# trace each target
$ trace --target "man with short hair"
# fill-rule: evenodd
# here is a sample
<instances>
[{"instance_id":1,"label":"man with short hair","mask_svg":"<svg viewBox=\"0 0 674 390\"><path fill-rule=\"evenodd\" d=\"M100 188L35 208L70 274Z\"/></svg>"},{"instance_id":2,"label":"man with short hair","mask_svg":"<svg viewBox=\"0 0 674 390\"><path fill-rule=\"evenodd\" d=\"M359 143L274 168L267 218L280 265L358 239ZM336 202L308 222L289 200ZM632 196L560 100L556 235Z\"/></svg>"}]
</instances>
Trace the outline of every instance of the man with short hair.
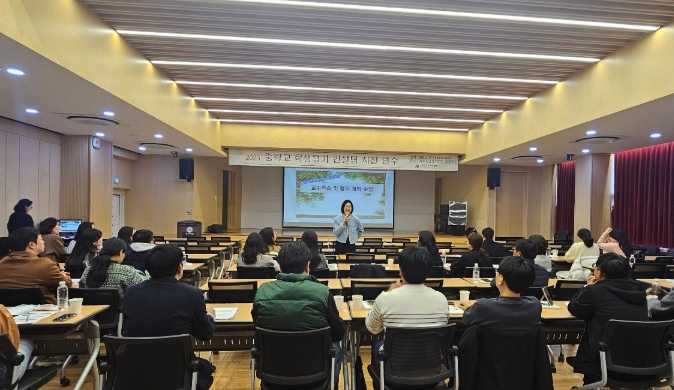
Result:
<instances>
[{"instance_id":1,"label":"man with short hair","mask_svg":"<svg viewBox=\"0 0 674 390\"><path fill-rule=\"evenodd\" d=\"M535 263L534 260L537 254L537 247L535 243L528 239L519 239L516 243L513 249L513 257L520 257L527 263L532 265L535 272L535 278L533 282L529 287L545 287L549 285L549 273L545 268ZM491 288L497 288L496 279L493 279L491 283Z\"/></svg>"},{"instance_id":2,"label":"man with short hair","mask_svg":"<svg viewBox=\"0 0 674 390\"><path fill-rule=\"evenodd\" d=\"M629 262L623 257L615 253L605 253L598 257L592 276L588 279L587 285L578 291L569 303L568 308L569 312L576 317L585 320L585 330L580 341L576 357L574 361L574 372L584 374L584 385L601 381L601 372L599 356L599 343L603 337L604 331L609 320L649 321L646 297L646 287L641 283L629 278L630 272Z\"/></svg>"},{"instance_id":3,"label":"man with short hair","mask_svg":"<svg viewBox=\"0 0 674 390\"><path fill-rule=\"evenodd\" d=\"M44 251L44 242L36 227L23 227L15 230L9 235L8 244L11 253L0 261L0 288L15 288L40 287L47 303L54 304L58 303L55 293L60 281L65 281L69 288L72 284L70 277L61 271L56 263L48 258L40 258L39 254Z\"/></svg>"},{"instance_id":4,"label":"man with short hair","mask_svg":"<svg viewBox=\"0 0 674 390\"><path fill-rule=\"evenodd\" d=\"M376 299L373 307L366 319L365 323L368 330L373 334L379 334L389 326L398 327L435 327L447 325L449 313L449 307L446 297L441 293L423 284L432 267L432 261L429 253L424 247L408 246L398 255L401 281L392 284L388 291L380 294ZM383 340L373 341L372 350L372 363L374 367L379 367L379 351L383 345Z\"/></svg>"},{"instance_id":5,"label":"man with short hair","mask_svg":"<svg viewBox=\"0 0 674 390\"><path fill-rule=\"evenodd\" d=\"M281 273L277 275L277 281L262 284L258 287L252 312L254 322L257 327L280 331L302 331L319 329L330 326L332 343L339 343L344 337L345 329L334 299L327 286L323 285L313 276L309 274L309 266L312 256L311 251L302 241L290 243L282 247L278 254L278 261ZM335 364L335 378L338 378L341 355L339 351Z\"/></svg>"},{"instance_id":6,"label":"man with short hair","mask_svg":"<svg viewBox=\"0 0 674 390\"><path fill-rule=\"evenodd\" d=\"M182 260L183 256L181 249L173 245L158 245L149 252L149 257L147 261L147 269L152 279L126 288L123 307L125 331L125 335L129 337L153 337L188 334L202 341L211 340L215 328L213 315L207 312L202 290L196 287L179 281L183 274ZM199 359L199 370L197 384L197 390L207 390L213 382L211 363L203 359Z\"/></svg>"},{"instance_id":7,"label":"man with short hair","mask_svg":"<svg viewBox=\"0 0 674 390\"><path fill-rule=\"evenodd\" d=\"M510 252L501 244L494 241L494 230L489 227L485 227L481 233L483 237L483 241L482 248L488 253L490 257L502 257L509 256Z\"/></svg>"},{"instance_id":8,"label":"man with short hair","mask_svg":"<svg viewBox=\"0 0 674 390\"><path fill-rule=\"evenodd\" d=\"M531 286L535 278L534 265L521 257L514 257L510 256L502 260L496 272L494 282L499 291L499 298L479 299L464 312L463 322L467 327L475 325L504 330L519 330L530 329L540 324L542 308L538 298L526 296L522 297L521 293Z\"/></svg>"},{"instance_id":9,"label":"man with short hair","mask_svg":"<svg viewBox=\"0 0 674 390\"><path fill-rule=\"evenodd\" d=\"M146 262L150 256L150 252L155 246L154 241L153 232L147 229L140 229L135 232L132 237L132 242L129 247L129 249L126 253L125 257L121 264L131 266L144 273L146 269Z\"/></svg>"}]
</instances>

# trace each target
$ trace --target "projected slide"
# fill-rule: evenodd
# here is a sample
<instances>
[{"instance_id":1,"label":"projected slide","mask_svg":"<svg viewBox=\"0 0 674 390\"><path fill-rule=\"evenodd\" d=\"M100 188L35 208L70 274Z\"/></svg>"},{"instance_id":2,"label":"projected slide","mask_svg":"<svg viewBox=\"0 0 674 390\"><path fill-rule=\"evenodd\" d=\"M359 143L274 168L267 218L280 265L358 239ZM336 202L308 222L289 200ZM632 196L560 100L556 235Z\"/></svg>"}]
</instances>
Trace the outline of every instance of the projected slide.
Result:
<instances>
[{"instance_id":1,"label":"projected slide","mask_svg":"<svg viewBox=\"0 0 674 390\"><path fill-rule=\"evenodd\" d=\"M332 227L334 217L339 214L342 202L347 199L352 200L354 207L354 215L360 218L361 223L366 227L381 228L393 228L394 171L388 171L311 169L293 168L284 168L284 204L283 227Z\"/></svg>"}]
</instances>

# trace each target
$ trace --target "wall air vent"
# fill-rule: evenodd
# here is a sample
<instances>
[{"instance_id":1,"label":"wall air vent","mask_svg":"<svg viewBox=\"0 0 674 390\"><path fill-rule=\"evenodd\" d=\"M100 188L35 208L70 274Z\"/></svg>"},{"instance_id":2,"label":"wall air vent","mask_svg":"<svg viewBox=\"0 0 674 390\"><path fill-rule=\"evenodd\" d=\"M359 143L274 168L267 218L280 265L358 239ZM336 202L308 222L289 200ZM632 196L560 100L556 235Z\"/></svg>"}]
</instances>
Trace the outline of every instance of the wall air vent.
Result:
<instances>
[{"instance_id":1,"label":"wall air vent","mask_svg":"<svg viewBox=\"0 0 674 390\"><path fill-rule=\"evenodd\" d=\"M615 142L621 139L621 137L615 136L597 136L595 137L586 137L574 140L574 142L579 144L590 145L606 144Z\"/></svg>"},{"instance_id":2,"label":"wall air vent","mask_svg":"<svg viewBox=\"0 0 674 390\"><path fill-rule=\"evenodd\" d=\"M119 122L111 119L96 116L82 115L70 115L65 118L73 122L80 124L92 126L113 126L119 125Z\"/></svg>"},{"instance_id":3,"label":"wall air vent","mask_svg":"<svg viewBox=\"0 0 674 390\"><path fill-rule=\"evenodd\" d=\"M145 142L141 143L140 144L140 145L146 147L147 149L162 150L170 150L175 149L175 146L165 143Z\"/></svg>"},{"instance_id":4,"label":"wall air vent","mask_svg":"<svg viewBox=\"0 0 674 390\"><path fill-rule=\"evenodd\" d=\"M515 156L511 158L514 160L524 160L522 161L533 160L542 159L543 157L544 156L536 155L518 155L520 156Z\"/></svg>"}]
</instances>

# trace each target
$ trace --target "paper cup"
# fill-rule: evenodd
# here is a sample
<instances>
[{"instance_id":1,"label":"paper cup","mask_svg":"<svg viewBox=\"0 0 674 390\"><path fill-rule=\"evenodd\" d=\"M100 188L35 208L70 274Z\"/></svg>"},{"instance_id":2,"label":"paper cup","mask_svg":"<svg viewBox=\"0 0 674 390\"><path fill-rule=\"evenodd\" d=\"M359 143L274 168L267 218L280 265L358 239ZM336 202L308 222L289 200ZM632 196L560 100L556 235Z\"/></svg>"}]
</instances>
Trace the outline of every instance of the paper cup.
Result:
<instances>
[{"instance_id":1,"label":"paper cup","mask_svg":"<svg viewBox=\"0 0 674 390\"><path fill-rule=\"evenodd\" d=\"M69 299L69 309L71 313L80 314L82 310L82 308L83 298L71 298L73 299Z\"/></svg>"},{"instance_id":2,"label":"paper cup","mask_svg":"<svg viewBox=\"0 0 674 390\"><path fill-rule=\"evenodd\" d=\"M553 249L552 252L552 256L554 257L558 257L559 253L558 249Z\"/></svg>"},{"instance_id":3,"label":"paper cup","mask_svg":"<svg viewBox=\"0 0 674 390\"><path fill-rule=\"evenodd\" d=\"M353 307L358 309L362 307L363 297L362 295L353 295L352 298L352 302Z\"/></svg>"},{"instance_id":4,"label":"paper cup","mask_svg":"<svg viewBox=\"0 0 674 390\"><path fill-rule=\"evenodd\" d=\"M460 301L469 301L470 299L470 292L466 290L461 290L459 291L460 297Z\"/></svg>"},{"instance_id":5,"label":"paper cup","mask_svg":"<svg viewBox=\"0 0 674 390\"><path fill-rule=\"evenodd\" d=\"M338 296L334 296L335 302L338 309L339 310L344 310L345 308L344 296L336 295Z\"/></svg>"},{"instance_id":6,"label":"paper cup","mask_svg":"<svg viewBox=\"0 0 674 390\"><path fill-rule=\"evenodd\" d=\"M390 258L392 259L387 259L387 264L389 265L393 265L394 263L394 259Z\"/></svg>"}]
</instances>

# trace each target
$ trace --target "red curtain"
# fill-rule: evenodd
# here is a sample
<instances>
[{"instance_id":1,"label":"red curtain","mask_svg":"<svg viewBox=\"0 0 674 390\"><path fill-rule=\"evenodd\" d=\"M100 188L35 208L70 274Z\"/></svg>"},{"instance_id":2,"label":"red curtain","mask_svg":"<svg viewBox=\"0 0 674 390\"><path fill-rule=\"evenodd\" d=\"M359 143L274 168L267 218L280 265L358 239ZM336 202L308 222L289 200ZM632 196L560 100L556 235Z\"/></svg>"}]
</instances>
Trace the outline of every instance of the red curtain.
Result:
<instances>
[{"instance_id":1,"label":"red curtain","mask_svg":"<svg viewBox=\"0 0 674 390\"><path fill-rule=\"evenodd\" d=\"M663 247L674 248L674 142L632 150L615 154L615 173L614 196L613 227L625 230L632 243L643 245L655 245Z\"/></svg>"},{"instance_id":2,"label":"red curtain","mask_svg":"<svg viewBox=\"0 0 674 390\"><path fill-rule=\"evenodd\" d=\"M566 230L570 232L574 232L574 215L575 193L575 162L571 161L557 165L557 201L555 209L555 232L562 230Z\"/></svg>"}]
</instances>

